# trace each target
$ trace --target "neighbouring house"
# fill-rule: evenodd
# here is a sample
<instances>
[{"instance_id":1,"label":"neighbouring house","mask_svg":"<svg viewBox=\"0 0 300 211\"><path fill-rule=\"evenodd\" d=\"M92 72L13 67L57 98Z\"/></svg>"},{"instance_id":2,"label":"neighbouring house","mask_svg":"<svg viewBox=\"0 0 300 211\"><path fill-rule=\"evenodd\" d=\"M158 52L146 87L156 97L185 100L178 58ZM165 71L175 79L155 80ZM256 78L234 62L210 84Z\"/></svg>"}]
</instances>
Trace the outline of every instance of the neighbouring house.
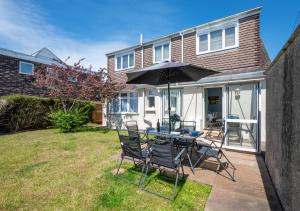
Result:
<instances>
[{"instance_id":1,"label":"neighbouring house","mask_svg":"<svg viewBox=\"0 0 300 211\"><path fill-rule=\"evenodd\" d=\"M299 210L300 204L300 145L300 89L300 24L283 47L266 72L267 95L266 100L266 107L267 139L265 160L272 180L282 204L285 210Z\"/></svg>"},{"instance_id":2,"label":"neighbouring house","mask_svg":"<svg viewBox=\"0 0 300 211\"><path fill-rule=\"evenodd\" d=\"M52 52L48 48L43 48L31 55L24 54L6 49L0 48L0 96L12 94L17 94L40 95L46 91L33 86L33 75L35 68L42 64L48 65L57 64L57 65L61 64L61 60Z\"/></svg>"},{"instance_id":3,"label":"neighbouring house","mask_svg":"<svg viewBox=\"0 0 300 211\"><path fill-rule=\"evenodd\" d=\"M171 112L179 115L182 120L196 122L196 130L203 130L212 121L220 121L225 120L225 126L235 128L226 141L226 147L246 151L259 152L265 149L265 106L266 90L264 70L268 67L270 60L260 36L260 20L261 8L256 8L227 17L176 32L163 37L106 54L108 73L116 81L127 81L125 73L147 67L160 62L169 61L178 61L192 64L218 71L219 73L202 79L196 82L171 84ZM112 123L118 120L125 122L129 120L136 120L140 128L155 127L158 119L162 122L167 116L167 95L166 86L134 85L128 85L115 99L111 101L107 107L106 116L107 125L113 127Z\"/></svg>"}]
</instances>

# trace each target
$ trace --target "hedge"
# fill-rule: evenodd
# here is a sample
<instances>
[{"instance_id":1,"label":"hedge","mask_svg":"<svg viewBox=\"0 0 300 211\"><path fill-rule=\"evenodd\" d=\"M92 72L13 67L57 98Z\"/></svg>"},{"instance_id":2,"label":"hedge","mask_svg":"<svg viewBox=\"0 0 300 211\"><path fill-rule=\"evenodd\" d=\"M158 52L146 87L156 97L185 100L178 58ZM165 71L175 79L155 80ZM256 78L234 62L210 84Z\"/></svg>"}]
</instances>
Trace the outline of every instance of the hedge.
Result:
<instances>
[{"instance_id":1,"label":"hedge","mask_svg":"<svg viewBox=\"0 0 300 211\"><path fill-rule=\"evenodd\" d=\"M55 111L61 109L61 105L60 100L41 97L30 96L24 95L12 95L0 97L0 132L14 132L22 130L37 129L41 129L53 126L53 124L50 120L49 115L51 111ZM79 107L86 106L90 108L89 119L94 108L94 104L88 101L76 101L73 108Z\"/></svg>"}]
</instances>

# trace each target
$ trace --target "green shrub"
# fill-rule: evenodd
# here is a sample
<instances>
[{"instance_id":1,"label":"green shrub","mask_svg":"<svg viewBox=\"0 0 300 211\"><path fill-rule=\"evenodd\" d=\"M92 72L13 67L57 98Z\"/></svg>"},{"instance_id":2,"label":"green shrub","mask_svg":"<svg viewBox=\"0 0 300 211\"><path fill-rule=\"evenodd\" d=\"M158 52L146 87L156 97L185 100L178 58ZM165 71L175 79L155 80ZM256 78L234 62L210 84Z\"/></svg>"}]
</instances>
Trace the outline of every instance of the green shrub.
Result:
<instances>
[{"instance_id":1,"label":"green shrub","mask_svg":"<svg viewBox=\"0 0 300 211\"><path fill-rule=\"evenodd\" d=\"M74 132L79 130L84 124L88 122L89 118L89 115L91 111L91 107L87 104L81 107L77 106L69 111L65 112L61 110L55 111L50 113L50 115L49 115L55 126L61 130L61 132Z\"/></svg>"},{"instance_id":2,"label":"green shrub","mask_svg":"<svg viewBox=\"0 0 300 211\"><path fill-rule=\"evenodd\" d=\"M11 95L9 96L4 96L0 98L0 132L14 132L22 130L35 129L39 129L46 128L54 125L50 118L49 115L51 112L59 110L61 108L61 104L59 100L41 97L37 97L24 95ZM90 117L93 110L94 106L91 102L85 101L76 101L74 105L74 110L79 108L83 108L87 110L85 121L88 121ZM69 102L69 107L71 104Z\"/></svg>"}]
</instances>

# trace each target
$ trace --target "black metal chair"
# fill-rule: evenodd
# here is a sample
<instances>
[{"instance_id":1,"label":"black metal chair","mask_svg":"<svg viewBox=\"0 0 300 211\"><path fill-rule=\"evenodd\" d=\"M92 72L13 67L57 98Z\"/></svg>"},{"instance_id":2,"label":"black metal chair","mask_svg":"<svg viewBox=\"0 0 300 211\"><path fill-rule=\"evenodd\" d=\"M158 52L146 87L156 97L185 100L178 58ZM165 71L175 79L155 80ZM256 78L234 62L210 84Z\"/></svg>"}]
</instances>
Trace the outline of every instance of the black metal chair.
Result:
<instances>
[{"instance_id":1,"label":"black metal chair","mask_svg":"<svg viewBox=\"0 0 300 211\"><path fill-rule=\"evenodd\" d=\"M196 152L197 152L199 156L198 160L194 163L193 168L195 168L200 161L202 161L203 158L214 158L218 162L218 166L216 170L216 171L218 174L220 170L220 166L224 169L232 180L235 181L234 177L234 173L236 169L234 165L232 163L227 157L224 153L222 149L223 145L224 145L225 139L228 133L228 129L225 134L223 129L221 141L219 147L214 140L208 140L212 142L211 143L207 145L205 145L197 144L196 148L197 146ZM229 163L233 169L233 173L231 175L227 168L228 166L229 168ZM227 162L228 165L226 166L222 163L221 159L224 157Z\"/></svg>"},{"instance_id":2,"label":"black metal chair","mask_svg":"<svg viewBox=\"0 0 300 211\"><path fill-rule=\"evenodd\" d=\"M132 137L137 137L139 138L141 143L145 143L148 141L145 139L141 138L141 137L138 126L137 121L133 120L128 121L126 122L126 126L128 133L129 136Z\"/></svg>"},{"instance_id":3,"label":"black metal chair","mask_svg":"<svg viewBox=\"0 0 300 211\"><path fill-rule=\"evenodd\" d=\"M182 150L178 153L177 153L172 141L170 139L162 139L164 140L158 139L152 139L148 140L149 158L150 158L148 162L147 161L147 165L143 182L141 183L142 185L143 190L145 190L152 193L164 198L171 200L175 200L175 199L177 195L177 187L180 170L181 167L183 176L182 174L183 180L185 175L182 163L183 157L184 152L185 154L185 149L180 149ZM147 177L148 171L150 166L153 167L153 166L157 166L161 173L160 167L163 167L174 170L176 173L176 178L173 191L173 194L171 198L163 195L162 194L145 189L145 184L144 184Z\"/></svg>"},{"instance_id":4,"label":"black metal chair","mask_svg":"<svg viewBox=\"0 0 300 211\"><path fill-rule=\"evenodd\" d=\"M135 165L135 159L143 163L142 173L139 182L138 186L139 185L141 184L141 180L143 176L144 171L146 164L147 159L149 154L147 149L142 149L141 146L140 139L137 137L128 136L122 135L119 134L119 137L122 150L121 156L121 160L116 174L118 174L124 159L132 159Z\"/></svg>"}]
</instances>

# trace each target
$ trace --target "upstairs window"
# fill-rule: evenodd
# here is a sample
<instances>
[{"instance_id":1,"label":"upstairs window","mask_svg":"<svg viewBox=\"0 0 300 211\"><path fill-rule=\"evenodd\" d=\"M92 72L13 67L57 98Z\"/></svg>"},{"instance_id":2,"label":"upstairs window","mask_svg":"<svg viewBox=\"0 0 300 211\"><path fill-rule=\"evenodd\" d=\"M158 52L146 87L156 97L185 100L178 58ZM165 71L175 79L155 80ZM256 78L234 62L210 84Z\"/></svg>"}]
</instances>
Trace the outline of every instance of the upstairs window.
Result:
<instances>
[{"instance_id":1,"label":"upstairs window","mask_svg":"<svg viewBox=\"0 0 300 211\"><path fill-rule=\"evenodd\" d=\"M32 75L33 75L34 68L34 64L20 61L19 66L19 73L23 74Z\"/></svg>"},{"instance_id":2,"label":"upstairs window","mask_svg":"<svg viewBox=\"0 0 300 211\"><path fill-rule=\"evenodd\" d=\"M226 28L225 31L225 47L235 46L236 42L235 44L236 40L236 32L235 34L236 28L234 27L228 27L230 28Z\"/></svg>"},{"instance_id":3,"label":"upstairs window","mask_svg":"<svg viewBox=\"0 0 300 211\"><path fill-rule=\"evenodd\" d=\"M131 53L125 54L116 56L116 70L124 70L129 69L134 67L134 54L133 52Z\"/></svg>"},{"instance_id":4,"label":"upstairs window","mask_svg":"<svg viewBox=\"0 0 300 211\"><path fill-rule=\"evenodd\" d=\"M156 63L163 62L161 61L166 61L170 60L170 42L165 43L156 45L154 45L154 51L153 49L154 55L153 54L154 61L152 62Z\"/></svg>"},{"instance_id":5,"label":"upstairs window","mask_svg":"<svg viewBox=\"0 0 300 211\"><path fill-rule=\"evenodd\" d=\"M216 30L218 31L214 31L210 33L210 50L213 51L222 49L222 30Z\"/></svg>"},{"instance_id":6,"label":"upstairs window","mask_svg":"<svg viewBox=\"0 0 300 211\"><path fill-rule=\"evenodd\" d=\"M197 54L201 54L218 51L220 50L224 50L236 47L238 47L238 38L237 40L238 35L237 24L232 24L229 26L225 26L215 30L211 30L199 31L197 34Z\"/></svg>"}]
</instances>

